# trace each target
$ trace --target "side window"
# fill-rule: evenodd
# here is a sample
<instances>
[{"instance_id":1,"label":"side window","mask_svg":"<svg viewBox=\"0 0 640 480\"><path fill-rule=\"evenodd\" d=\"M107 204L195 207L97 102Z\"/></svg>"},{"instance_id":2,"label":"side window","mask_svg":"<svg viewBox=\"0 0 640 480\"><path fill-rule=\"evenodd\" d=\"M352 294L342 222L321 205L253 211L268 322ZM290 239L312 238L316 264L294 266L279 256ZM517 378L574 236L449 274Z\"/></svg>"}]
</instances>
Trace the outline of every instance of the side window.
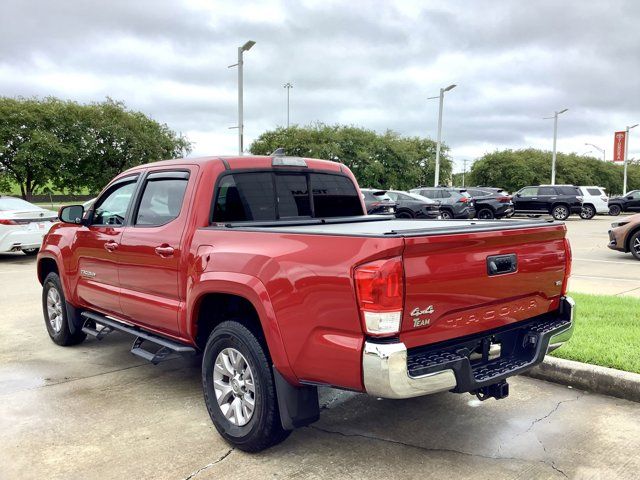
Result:
<instances>
[{"instance_id":1,"label":"side window","mask_svg":"<svg viewBox=\"0 0 640 480\"><path fill-rule=\"evenodd\" d=\"M185 192L188 182L188 172L159 172L150 174L147 178L134 223L135 225L146 226L157 226L167 224L179 216L182 206Z\"/></svg>"},{"instance_id":2,"label":"side window","mask_svg":"<svg viewBox=\"0 0 640 480\"><path fill-rule=\"evenodd\" d=\"M556 195L556 190L552 187L540 187L538 190L538 195L543 196L551 196Z\"/></svg>"},{"instance_id":3,"label":"side window","mask_svg":"<svg viewBox=\"0 0 640 480\"><path fill-rule=\"evenodd\" d=\"M310 173L309 177L314 206L314 217L323 218L349 216L359 216L364 214L358 193L352 181L347 177L332 174L314 173Z\"/></svg>"},{"instance_id":4,"label":"side window","mask_svg":"<svg viewBox=\"0 0 640 480\"><path fill-rule=\"evenodd\" d=\"M214 221L219 222L244 221L267 221L275 219L275 195L271 173L244 173L237 175L228 175L223 178L219 185L214 212Z\"/></svg>"},{"instance_id":5,"label":"side window","mask_svg":"<svg viewBox=\"0 0 640 480\"><path fill-rule=\"evenodd\" d=\"M538 188L536 187L528 187L524 188L519 192L522 197L532 197L538 195Z\"/></svg>"},{"instance_id":6,"label":"side window","mask_svg":"<svg viewBox=\"0 0 640 480\"><path fill-rule=\"evenodd\" d=\"M451 196L451 192L445 190L441 190L440 193L440 197L443 198L450 198Z\"/></svg>"},{"instance_id":7,"label":"side window","mask_svg":"<svg viewBox=\"0 0 640 480\"><path fill-rule=\"evenodd\" d=\"M387 192L387 196L392 200L397 202L398 201L402 201L407 200L407 197L404 195L393 192Z\"/></svg>"},{"instance_id":8,"label":"side window","mask_svg":"<svg viewBox=\"0 0 640 480\"><path fill-rule=\"evenodd\" d=\"M588 188L586 189L589 194L593 196L599 196L604 194L598 189L594 188L593 188Z\"/></svg>"},{"instance_id":9,"label":"side window","mask_svg":"<svg viewBox=\"0 0 640 480\"><path fill-rule=\"evenodd\" d=\"M440 198L439 195L436 195L437 192L431 189L424 189L420 191L419 194L428 198L433 199Z\"/></svg>"},{"instance_id":10,"label":"side window","mask_svg":"<svg viewBox=\"0 0 640 480\"><path fill-rule=\"evenodd\" d=\"M137 177L130 180L115 185L96 201L92 223L94 225L107 225L118 226L124 223L126 213L136 186Z\"/></svg>"},{"instance_id":11,"label":"side window","mask_svg":"<svg viewBox=\"0 0 640 480\"><path fill-rule=\"evenodd\" d=\"M310 201L307 183L306 175L294 174L276 174L276 187L279 218L296 217L311 217L311 212Z\"/></svg>"}]
</instances>

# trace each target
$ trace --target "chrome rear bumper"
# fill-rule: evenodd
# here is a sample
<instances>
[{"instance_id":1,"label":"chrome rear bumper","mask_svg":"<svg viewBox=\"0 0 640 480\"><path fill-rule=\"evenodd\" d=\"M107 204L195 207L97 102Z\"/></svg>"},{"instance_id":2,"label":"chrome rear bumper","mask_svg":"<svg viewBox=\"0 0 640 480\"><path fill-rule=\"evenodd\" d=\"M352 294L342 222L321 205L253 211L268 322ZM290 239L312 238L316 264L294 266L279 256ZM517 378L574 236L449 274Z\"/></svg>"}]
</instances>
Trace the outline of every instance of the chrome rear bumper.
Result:
<instances>
[{"instance_id":1,"label":"chrome rear bumper","mask_svg":"<svg viewBox=\"0 0 640 480\"><path fill-rule=\"evenodd\" d=\"M528 369L543 361L547 352L559 347L571 337L574 327L574 310L575 302L569 296L561 300L561 306L555 319L546 318L539 323L533 322L521 327L516 326L509 335L530 335L537 340L522 350L520 357L490 360L483 364L471 363L468 356L458 354L458 346L429 351L429 366L422 370L427 372L421 375L411 375L408 359L409 354L403 342L383 343L365 342L362 361L364 386L367 393L374 396L393 399L408 398L451 390L459 392L472 391ZM469 346L467 341L460 344L460 349ZM430 359L442 358L441 363L435 363ZM491 336L491 332L484 332L481 336Z\"/></svg>"}]
</instances>

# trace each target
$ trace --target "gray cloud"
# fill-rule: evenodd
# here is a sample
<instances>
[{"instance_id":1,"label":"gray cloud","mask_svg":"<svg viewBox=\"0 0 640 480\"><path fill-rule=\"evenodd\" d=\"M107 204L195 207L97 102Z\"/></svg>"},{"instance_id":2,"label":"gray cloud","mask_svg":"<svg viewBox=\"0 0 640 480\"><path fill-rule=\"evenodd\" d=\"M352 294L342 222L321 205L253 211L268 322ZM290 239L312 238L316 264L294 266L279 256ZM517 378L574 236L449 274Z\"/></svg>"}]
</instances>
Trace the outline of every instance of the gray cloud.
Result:
<instances>
[{"instance_id":1,"label":"gray cloud","mask_svg":"<svg viewBox=\"0 0 640 480\"><path fill-rule=\"evenodd\" d=\"M633 1L547 1L525 2L498 1L448 2L327 2L305 1L243 2L242 9L233 2L112 1L108 2L5 0L0 38L0 95L55 95L82 101L99 100L107 96L124 100L130 107L141 109L175 129L197 135L196 153L233 153L235 146L234 130L227 129L236 122L236 72L226 67L236 61L236 47L251 38L258 43L246 56L245 85L246 134L249 141L264 129L283 124L285 118L283 82L292 81L292 120L302 124L314 121L351 123L382 131L392 129L404 134L436 136L437 102L426 100L449 82L460 85L446 96L444 137L455 159L478 155L491 148L549 146L552 123L541 119L559 108L571 108L561 119L559 149L580 151L586 140L609 145L613 131L640 120L640 64L635 49L639 42L640 3Z\"/></svg>"}]
</instances>

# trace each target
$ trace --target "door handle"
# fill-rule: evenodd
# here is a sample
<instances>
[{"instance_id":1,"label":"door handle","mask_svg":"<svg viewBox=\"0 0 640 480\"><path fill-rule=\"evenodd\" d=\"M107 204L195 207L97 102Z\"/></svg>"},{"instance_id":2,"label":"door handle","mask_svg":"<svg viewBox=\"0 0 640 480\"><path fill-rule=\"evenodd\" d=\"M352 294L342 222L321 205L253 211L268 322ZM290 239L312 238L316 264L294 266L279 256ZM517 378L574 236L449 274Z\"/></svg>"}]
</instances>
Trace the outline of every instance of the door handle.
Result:
<instances>
[{"instance_id":1,"label":"door handle","mask_svg":"<svg viewBox=\"0 0 640 480\"><path fill-rule=\"evenodd\" d=\"M170 246L166 245L162 245L164 246L159 246L155 248L155 251L159 256L164 257L172 256L174 252L174 248Z\"/></svg>"},{"instance_id":2,"label":"door handle","mask_svg":"<svg viewBox=\"0 0 640 480\"><path fill-rule=\"evenodd\" d=\"M109 252L111 252L115 251L118 247L118 243L117 243L113 241L109 241L104 244L104 248Z\"/></svg>"}]
</instances>

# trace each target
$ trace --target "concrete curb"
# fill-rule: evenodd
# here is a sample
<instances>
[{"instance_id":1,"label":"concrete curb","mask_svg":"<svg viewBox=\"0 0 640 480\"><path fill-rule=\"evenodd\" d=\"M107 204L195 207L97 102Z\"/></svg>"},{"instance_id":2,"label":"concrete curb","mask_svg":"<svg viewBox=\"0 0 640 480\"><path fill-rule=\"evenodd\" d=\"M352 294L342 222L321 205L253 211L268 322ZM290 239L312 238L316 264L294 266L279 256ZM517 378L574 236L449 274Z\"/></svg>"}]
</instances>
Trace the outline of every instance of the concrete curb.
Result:
<instances>
[{"instance_id":1,"label":"concrete curb","mask_svg":"<svg viewBox=\"0 0 640 480\"><path fill-rule=\"evenodd\" d=\"M632 373L604 367L553 357L546 357L543 363L524 374L535 378L562 384L597 393L616 397L640 403L640 374Z\"/></svg>"}]
</instances>

